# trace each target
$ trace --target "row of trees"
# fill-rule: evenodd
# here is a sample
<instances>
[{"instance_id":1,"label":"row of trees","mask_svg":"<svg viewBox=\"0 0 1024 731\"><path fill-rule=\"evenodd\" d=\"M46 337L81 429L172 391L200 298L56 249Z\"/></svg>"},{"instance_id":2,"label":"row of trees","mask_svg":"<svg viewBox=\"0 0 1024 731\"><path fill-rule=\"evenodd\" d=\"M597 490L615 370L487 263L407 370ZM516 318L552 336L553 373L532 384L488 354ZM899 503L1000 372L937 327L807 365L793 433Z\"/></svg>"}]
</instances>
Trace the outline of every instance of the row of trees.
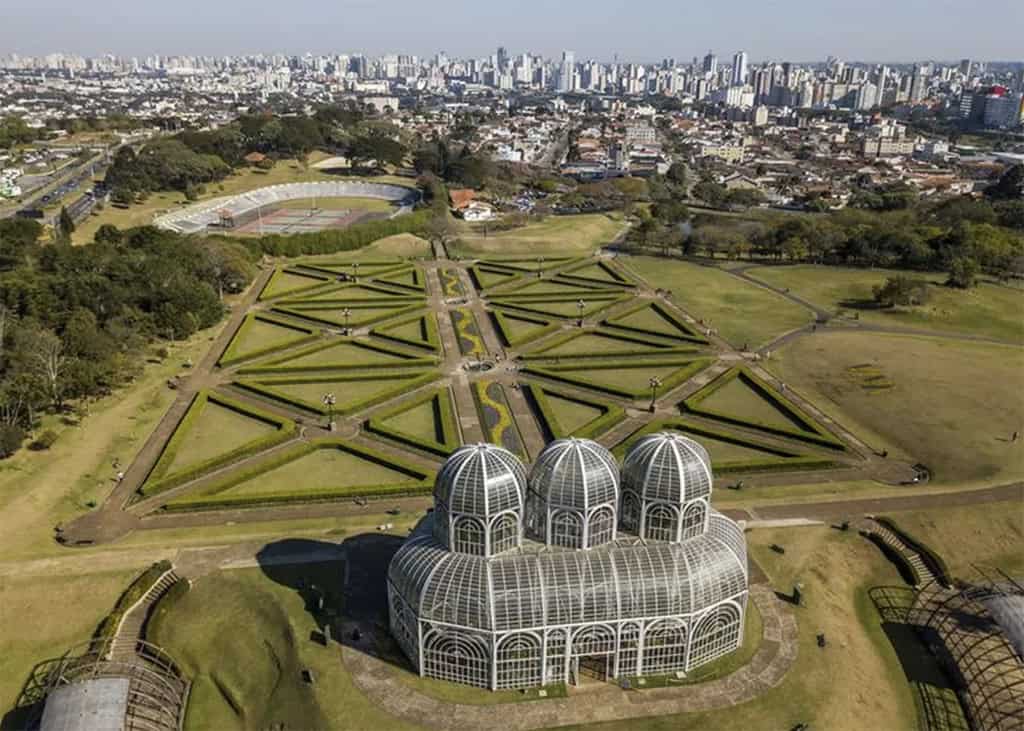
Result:
<instances>
[{"instance_id":1,"label":"row of trees","mask_svg":"<svg viewBox=\"0 0 1024 731\"><path fill-rule=\"evenodd\" d=\"M323 107L310 116L299 114L262 114L244 115L231 124L212 130L187 130L173 137L149 142L138 152L128 146L120 149L107 173L106 182L115 202L125 204L154 190L175 190L188 193L205 184L222 180L234 169L246 165L245 156L252 152L261 152L272 159L295 158L302 160L316 149L326 149L348 156L355 166L376 165L401 165L409 151L396 130L390 123L367 118L358 107Z\"/></svg>"},{"instance_id":2,"label":"row of trees","mask_svg":"<svg viewBox=\"0 0 1024 731\"><path fill-rule=\"evenodd\" d=\"M92 246L76 247L60 243L40 246L41 226L29 219L0 220L0 457L13 453L36 425L41 410L63 410L69 401L100 396L137 376L148 345L158 340L183 338L216 323L223 315L222 294L243 288L255 273L253 253L234 241L190 239L149 227L125 232L105 226Z\"/></svg>"}]
</instances>

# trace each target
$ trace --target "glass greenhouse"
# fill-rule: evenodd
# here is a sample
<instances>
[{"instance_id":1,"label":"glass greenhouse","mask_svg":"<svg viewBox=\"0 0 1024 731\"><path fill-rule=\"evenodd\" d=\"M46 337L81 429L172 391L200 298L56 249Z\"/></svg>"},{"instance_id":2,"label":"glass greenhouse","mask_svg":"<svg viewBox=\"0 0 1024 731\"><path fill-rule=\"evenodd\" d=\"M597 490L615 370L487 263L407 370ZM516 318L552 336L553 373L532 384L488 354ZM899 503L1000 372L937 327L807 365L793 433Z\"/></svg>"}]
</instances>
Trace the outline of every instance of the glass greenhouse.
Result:
<instances>
[{"instance_id":1,"label":"glass greenhouse","mask_svg":"<svg viewBox=\"0 0 1024 731\"><path fill-rule=\"evenodd\" d=\"M582 674L608 679L689 671L737 649L742 641L748 582L746 546L742 528L710 507L711 473L707 452L691 439L665 431L642 438L628 452L621 473L613 455L594 441L571 439L554 441L541 452L529 477L520 461L508 451L490 444L466 445L451 454L435 483L435 507L396 554L389 567L388 590L392 633L421 675L492 689L525 688L579 680Z\"/></svg>"}]
</instances>

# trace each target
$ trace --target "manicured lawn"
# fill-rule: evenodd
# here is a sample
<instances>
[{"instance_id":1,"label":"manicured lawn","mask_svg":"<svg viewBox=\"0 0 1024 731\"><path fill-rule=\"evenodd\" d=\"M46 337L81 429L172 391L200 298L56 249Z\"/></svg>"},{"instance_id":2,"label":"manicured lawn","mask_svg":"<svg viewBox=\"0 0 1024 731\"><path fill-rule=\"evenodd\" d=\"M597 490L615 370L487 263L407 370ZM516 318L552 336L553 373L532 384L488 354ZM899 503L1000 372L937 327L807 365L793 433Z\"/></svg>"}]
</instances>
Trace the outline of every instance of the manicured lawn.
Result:
<instances>
[{"instance_id":1,"label":"manicured lawn","mask_svg":"<svg viewBox=\"0 0 1024 731\"><path fill-rule=\"evenodd\" d=\"M427 441L444 442L444 432L440 420L436 399L432 399L411 408L382 421L384 426ZM442 391L441 398L448 398L446 393Z\"/></svg>"},{"instance_id":2,"label":"manicured lawn","mask_svg":"<svg viewBox=\"0 0 1024 731\"><path fill-rule=\"evenodd\" d=\"M305 355L287 361L286 366L291 367L305 367L330 366L342 364L348 366L367 366L405 360L399 356L365 347L353 342L342 342L333 346Z\"/></svg>"},{"instance_id":3,"label":"manicured lawn","mask_svg":"<svg viewBox=\"0 0 1024 731\"><path fill-rule=\"evenodd\" d=\"M571 433L602 415L604 411L588 404L564 398L552 393L546 393L545 396L558 423L566 433Z\"/></svg>"},{"instance_id":4,"label":"manicured lawn","mask_svg":"<svg viewBox=\"0 0 1024 731\"><path fill-rule=\"evenodd\" d=\"M283 271L277 273L261 293L261 298L264 299L303 290L321 285L327 285L331 283L328 279Z\"/></svg>"},{"instance_id":5,"label":"manicured lawn","mask_svg":"<svg viewBox=\"0 0 1024 731\"><path fill-rule=\"evenodd\" d=\"M701 407L727 415L786 429L803 429L803 425L791 419L781 410L748 385L742 378L736 377L715 391L707 398L700 402Z\"/></svg>"},{"instance_id":6,"label":"manicured lawn","mask_svg":"<svg viewBox=\"0 0 1024 731\"><path fill-rule=\"evenodd\" d=\"M269 434L275 430L275 426L209 400L202 408L198 418L190 425L175 453L173 459L165 468L161 467L162 475L169 475L235 449Z\"/></svg>"},{"instance_id":7,"label":"manicured lawn","mask_svg":"<svg viewBox=\"0 0 1024 731\"><path fill-rule=\"evenodd\" d=\"M198 579L190 590L156 625L153 640L165 647L194 680L185 727L190 731L205 729L283 728L408 729L408 725L376 708L356 689L341 662L336 642L326 648L308 639L318 624L305 608L303 597L292 587L273 580L262 570L256 568L217 573ZM337 586L344 571L341 562L274 569L275 573L300 570L319 586ZM309 668L316 681L312 686L303 681L301 671Z\"/></svg>"},{"instance_id":8,"label":"manicured lawn","mask_svg":"<svg viewBox=\"0 0 1024 731\"><path fill-rule=\"evenodd\" d=\"M676 260L651 257L624 257L618 261L653 287L672 290L673 301L695 318L703 319L734 347L741 347L746 344L753 348L762 345L787 332L805 325L812 319L812 313L772 292L741 280L718 269Z\"/></svg>"},{"instance_id":9,"label":"manicured lawn","mask_svg":"<svg viewBox=\"0 0 1024 731\"><path fill-rule=\"evenodd\" d=\"M968 292L942 286L946 278L944 274L856 269L803 265L779 267L760 267L750 270L749 274L775 286L790 289L795 294L824 309L833 310L843 309L849 314L858 313L860 322L912 329L924 329L984 336L1016 343L1024 343L1024 291L986 281ZM883 284L886 278L900 273L930 282L928 303L921 306L879 310L869 308L873 300L872 286Z\"/></svg>"},{"instance_id":10,"label":"manicured lawn","mask_svg":"<svg viewBox=\"0 0 1024 731\"><path fill-rule=\"evenodd\" d=\"M934 482L945 484L968 481L1014 480L1024 476L1024 446L1010 441L1010 435L1024 424L1024 350L1014 347L896 335L820 331L815 336L794 341L765 364L783 380L878 449L885 447L920 461L932 469ZM893 384L881 391L866 388L850 369L869 363Z\"/></svg>"},{"instance_id":11,"label":"manicured lawn","mask_svg":"<svg viewBox=\"0 0 1024 731\"><path fill-rule=\"evenodd\" d=\"M475 232L472 227L465 225L454 248L457 252L507 254L587 253L612 241L624 227L622 222L604 214L586 214L570 216L550 216L544 221L508 231L493 232L486 236Z\"/></svg>"},{"instance_id":12,"label":"manicured lawn","mask_svg":"<svg viewBox=\"0 0 1024 731\"><path fill-rule=\"evenodd\" d=\"M308 337L307 333L268 321L260 319L254 319L248 324L243 326L229 347L236 358L270 349L275 349Z\"/></svg>"},{"instance_id":13,"label":"manicured lawn","mask_svg":"<svg viewBox=\"0 0 1024 731\"><path fill-rule=\"evenodd\" d=\"M429 241L409 233L403 233L379 239L360 251L365 255L374 255L410 257L428 256L432 249Z\"/></svg>"},{"instance_id":14,"label":"manicured lawn","mask_svg":"<svg viewBox=\"0 0 1024 731\"><path fill-rule=\"evenodd\" d=\"M244 496L253 498L274 494L301 492L313 493L396 484L407 482L414 483L415 479L404 473L341 449L331 448L322 448L261 474L219 493L218 496L234 498Z\"/></svg>"},{"instance_id":15,"label":"manicured lawn","mask_svg":"<svg viewBox=\"0 0 1024 731\"><path fill-rule=\"evenodd\" d=\"M637 351L648 351L656 354L664 349L636 341L619 338L612 335L598 332L585 332L551 348L543 350L543 356L565 356L602 354L612 356L618 353L631 353Z\"/></svg>"},{"instance_id":16,"label":"manicured lawn","mask_svg":"<svg viewBox=\"0 0 1024 731\"><path fill-rule=\"evenodd\" d=\"M83 575L62 575L54 574L8 577L0 578L0 657L4 658L0 675L0 718L12 708L33 667L38 663L61 656L67 651L89 639L101 620L113 607L117 599L138 572L121 570ZM19 724L12 724L9 728L18 728Z\"/></svg>"},{"instance_id":17,"label":"manicured lawn","mask_svg":"<svg viewBox=\"0 0 1024 731\"><path fill-rule=\"evenodd\" d=\"M629 390L637 390L649 387L650 378L655 377L663 380L684 366L677 364L659 365L651 364L634 367L596 368L582 366L577 369L557 371L561 374L571 377L584 379L599 384L623 388Z\"/></svg>"},{"instance_id":18,"label":"manicured lawn","mask_svg":"<svg viewBox=\"0 0 1024 731\"><path fill-rule=\"evenodd\" d=\"M337 400L336 408L340 411L345 409L346 405L363 401L385 392L394 390L402 381L394 379L346 380L337 380L327 377L321 380L273 379L261 380L260 384L293 398L316 406L320 405L325 394L334 393Z\"/></svg>"}]
</instances>

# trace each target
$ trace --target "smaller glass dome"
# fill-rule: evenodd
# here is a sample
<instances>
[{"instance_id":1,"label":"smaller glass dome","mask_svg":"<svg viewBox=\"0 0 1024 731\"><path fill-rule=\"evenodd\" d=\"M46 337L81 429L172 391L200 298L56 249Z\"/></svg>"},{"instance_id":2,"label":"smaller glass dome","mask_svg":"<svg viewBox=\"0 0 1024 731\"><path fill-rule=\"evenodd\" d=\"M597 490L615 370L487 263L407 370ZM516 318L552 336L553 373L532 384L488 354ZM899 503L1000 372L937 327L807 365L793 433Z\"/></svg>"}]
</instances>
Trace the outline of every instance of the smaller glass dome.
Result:
<instances>
[{"instance_id":1,"label":"smaller glass dome","mask_svg":"<svg viewBox=\"0 0 1024 731\"><path fill-rule=\"evenodd\" d=\"M482 443L461 447L451 454L437 474L434 490L436 516L435 537L452 551L477 555L492 555L521 544L523 511L527 487L526 471L521 461L506 449L491 444Z\"/></svg>"},{"instance_id":2,"label":"smaller glass dome","mask_svg":"<svg viewBox=\"0 0 1024 731\"><path fill-rule=\"evenodd\" d=\"M531 473L527 510L527 524L531 535L549 545L570 548L591 548L614 540L617 520L619 489L619 473L618 464L608 450L596 442L571 438L553 441L539 455Z\"/></svg>"},{"instance_id":3,"label":"smaller glass dome","mask_svg":"<svg viewBox=\"0 0 1024 731\"><path fill-rule=\"evenodd\" d=\"M675 432L665 431L643 436L629 449L622 466L622 489L633 491L643 500L654 500L679 505L698 499L708 500L712 487L712 471L710 458L704 447L694 440Z\"/></svg>"},{"instance_id":4,"label":"smaller glass dome","mask_svg":"<svg viewBox=\"0 0 1024 731\"><path fill-rule=\"evenodd\" d=\"M530 476L530 489L550 506L586 511L601 504L618 502L619 470L617 462L607 449L592 440L570 438L552 441L539 455Z\"/></svg>"}]
</instances>

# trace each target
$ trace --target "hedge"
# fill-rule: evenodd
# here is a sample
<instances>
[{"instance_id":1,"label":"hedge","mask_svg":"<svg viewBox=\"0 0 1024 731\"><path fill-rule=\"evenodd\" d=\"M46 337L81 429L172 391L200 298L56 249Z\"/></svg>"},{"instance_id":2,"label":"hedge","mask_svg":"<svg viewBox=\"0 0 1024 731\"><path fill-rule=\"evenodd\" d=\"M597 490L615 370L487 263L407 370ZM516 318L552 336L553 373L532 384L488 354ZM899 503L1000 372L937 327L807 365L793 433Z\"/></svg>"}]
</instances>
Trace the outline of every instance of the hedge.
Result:
<instances>
[{"instance_id":1,"label":"hedge","mask_svg":"<svg viewBox=\"0 0 1024 731\"><path fill-rule=\"evenodd\" d=\"M525 272L537 272L537 257L521 256L490 257L485 259L477 259L477 264L515 269ZM575 260L583 261L579 257L563 256L554 257L544 256L540 267L542 271L562 266Z\"/></svg>"},{"instance_id":2,"label":"hedge","mask_svg":"<svg viewBox=\"0 0 1024 731\"><path fill-rule=\"evenodd\" d=\"M647 365L656 366L677 365L681 368L662 380L662 393L665 393L687 380L713 362L711 358L699 358L691 360L675 362L653 361L637 358L625 362L613 361L602 363L589 363L542 367L528 365L522 369L522 372L558 381L572 385L576 385L621 397L632 399L643 397L649 390L647 386L631 391L624 388L597 383L582 377L563 375L562 371L583 369L604 370Z\"/></svg>"},{"instance_id":3,"label":"hedge","mask_svg":"<svg viewBox=\"0 0 1024 731\"><path fill-rule=\"evenodd\" d=\"M408 269L404 269L383 275L376 273L370 275L372 279L372 283L377 283L386 286L402 288L404 290L410 290L422 293L425 293L425 284L421 273L414 265ZM411 272L413 276L413 284L391 281L391 278L399 275L403 275Z\"/></svg>"},{"instance_id":4,"label":"hedge","mask_svg":"<svg viewBox=\"0 0 1024 731\"><path fill-rule=\"evenodd\" d=\"M258 296L259 302L286 296L292 296L299 293L322 289L331 289L337 286L335 282L317 273L297 271L289 267L278 267L270 276ZM286 274L290 274L320 281L309 285L295 288L275 295L266 294L277 280Z\"/></svg>"},{"instance_id":5,"label":"hedge","mask_svg":"<svg viewBox=\"0 0 1024 731\"><path fill-rule=\"evenodd\" d=\"M540 292L533 293L520 291L519 289L513 289L506 292L502 292L496 296L497 300L515 303L530 304L534 303L555 302L563 303L568 302L575 303L580 299L597 302L604 301L616 301L624 299L627 294L624 290L604 290L582 289L578 292L564 293Z\"/></svg>"},{"instance_id":6,"label":"hedge","mask_svg":"<svg viewBox=\"0 0 1024 731\"><path fill-rule=\"evenodd\" d=\"M302 373L336 370L368 370L413 367L431 367L437 364L437 357L409 353L381 344L340 338L330 340L302 349L283 358L279 358L258 366L252 366L239 369L239 374ZM388 363L362 364L343 363L333 363L309 366L289 366L288 364L301 358L336 346L341 343L347 343L362 348L398 357L404 360Z\"/></svg>"},{"instance_id":7,"label":"hedge","mask_svg":"<svg viewBox=\"0 0 1024 731\"><path fill-rule=\"evenodd\" d=\"M459 430L449 388L440 388L410 402L403 403L374 416L367 421L365 426L368 431L443 457L447 456L460 445ZM445 436L444 443L424 440L408 433L384 425L384 421L435 399L438 404L438 411L434 417L440 419L442 432Z\"/></svg>"},{"instance_id":8,"label":"hedge","mask_svg":"<svg viewBox=\"0 0 1024 731\"><path fill-rule=\"evenodd\" d=\"M162 560L153 564L137 577L132 582L120 596L109 614L101 620L93 635L95 639L111 636L116 632L124 614L150 590L162 575L173 568L171 562L167 560Z\"/></svg>"},{"instance_id":9,"label":"hedge","mask_svg":"<svg viewBox=\"0 0 1024 731\"><path fill-rule=\"evenodd\" d=\"M585 281L603 283L608 284L607 280L603 280L590 277L583 275L572 274L572 273L593 265L597 266L603 270L620 284L633 285L632 280L605 261L599 260L586 260L562 271L559 276L574 278Z\"/></svg>"},{"instance_id":10,"label":"hedge","mask_svg":"<svg viewBox=\"0 0 1024 731\"><path fill-rule=\"evenodd\" d=\"M480 291L488 290L509 284L524 276L525 272L521 270L512 268L506 268L490 267L482 265L468 267L468 272L475 287ZM486 286L481 277L481 272L495 274L507 275L511 279Z\"/></svg>"},{"instance_id":11,"label":"hedge","mask_svg":"<svg viewBox=\"0 0 1024 731\"><path fill-rule=\"evenodd\" d=\"M681 355L685 354L690 355L700 351L692 347L679 347L669 343L653 341L633 336L592 330L577 330L555 340L539 349L521 356L524 360L573 359L613 358L656 356L668 354ZM543 355L546 353L584 336L594 336L636 344L646 345L650 347L631 350L620 350L603 352L578 353L559 355ZM651 351L651 347L657 348L657 352Z\"/></svg>"},{"instance_id":12,"label":"hedge","mask_svg":"<svg viewBox=\"0 0 1024 731\"><path fill-rule=\"evenodd\" d=\"M524 388L524 392L535 407L549 435L555 439L571 436L582 439L591 438L606 431L625 417L625 410L617 405L597 402L552 389L537 386L533 384L527 384ZM551 394L570 401L600 409L603 413L570 434L559 422L546 395Z\"/></svg>"},{"instance_id":13,"label":"hedge","mask_svg":"<svg viewBox=\"0 0 1024 731\"><path fill-rule=\"evenodd\" d=\"M156 463L139 490L141 496L148 497L188 482L204 473L251 455L256 454L291 438L296 428L294 421L243 404L220 394L204 391L197 394L185 415L164 447ZM207 402L212 402L277 427L276 431L266 436L168 475L167 470L188 432L199 418Z\"/></svg>"},{"instance_id":14,"label":"hedge","mask_svg":"<svg viewBox=\"0 0 1024 731\"><path fill-rule=\"evenodd\" d=\"M396 374L392 370L384 373L362 373L331 378L331 382L356 382L370 380L396 380L395 388L334 409L333 413L339 415L348 415L386 401L404 392L416 389L437 379L438 375L434 372L406 374ZM273 384L285 385L289 384L325 382L325 377L280 379L270 381L254 381L240 380L233 382L233 386L263 397L307 411L324 415L328 415L328 410L323 404L304 401L272 388ZM402 378L407 374L411 378Z\"/></svg>"},{"instance_id":15,"label":"hedge","mask_svg":"<svg viewBox=\"0 0 1024 731\"><path fill-rule=\"evenodd\" d=\"M363 327L381 322L392 318L406 315L422 309L422 302L417 302L401 307L396 307L394 310L363 319L358 318L359 309L371 309L380 308L380 303L373 306L354 306L350 304L329 306L325 304L300 308L296 307L276 306L272 308L274 312L291 316L335 327L345 327L344 320L338 320L313 314L324 310L331 311L346 307L352 310L349 322L349 327Z\"/></svg>"},{"instance_id":16,"label":"hedge","mask_svg":"<svg viewBox=\"0 0 1024 731\"><path fill-rule=\"evenodd\" d=\"M701 344L709 344L708 340L702 336L687 323L677 317L671 312L656 302L643 303L611 319L607 319L602 322L604 326L635 333L689 341ZM654 310L683 332L679 334L668 334L635 326L621 324L620 321L648 307Z\"/></svg>"},{"instance_id":17,"label":"hedge","mask_svg":"<svg viewBox=\"0 0 1024 731\"><path fill-rule=\"evenodd\" d=\"M434 213L427 208L409 214L389 219L358 223L343 229L331 229L315 232L285 235L275 234L240 240L244 245L258 254L291 257L306 255L328 254L361 249L379 239L403 233L423 233L428 229Z\"/></svg>"},{"instance_id":18,"label":"hedge","mask_svg":"<svg viewBox=\"0 0 1024 731\"><path fill-rule=\"evenodd\" d=\"M418 495L432 488L432 475L412 465L374 451L350 445L334 439L325 438L299 444L283 453L228 475L204 489L203 494L210 497L195 496L178 499L164 506L166 512L224 508L249 507L287 503L303 503L331 501L355 497ZM347 488L341 488L319 491L295 490L256 496L218 497L219 494L243 482L312 453L317 449L337 448L417 478L417 483Z\"/></svg>"},{"instance_id":19,"label":"hedge","mask_svg":"<svg viewBox=\"0 0 1024 731\"><path fill-rule=\"evenodd\" d=\"M560 324L540 317L524 315L514 315L515 319L533 323L541 327L536 331L514 338L510 336L511 329L506 321L507 317L511 316L496 310L490 310L489 314L500 338L507 347L513 347L529 340L537 340L560 328Z\"/></svg>"},{"instance_id":20,"label":"hedge","mask_svg":"<svg viewBox=\"0 0 1024 731\"><path fill-rule=\"evenodd\" d=\"M515 312L513 313L523 312L544 317L562 320L575 320L579 316L575 314L559 314L536 307L548 303L576 302L580 297L572 297L565 299L547 299L535 301L530 300L522 301L510 301L506 299L496 300L491 300L490 305ZM585 301L590 302L605 302L605 304L586 313L584 317L591 317L612 307L624 301L623 297L616 297L612 299L591 297Z\"/></svg>"},{"instance_id":21,"label":"hedge","mask_svg":"<svg viewBox=\"0 0 1024 731\"><path fill-rule=\"evenodd\" d=\"M845 450L846 446L790 401L763 382L743 366L738 366L723 374L702 389L685 400L681 405L685 410L704 417L807 442L839 450ZM701 407L700 403L736 378L740 378L761 396L769 401L806 427L804 431L772 425L750 419L744 419Z\"/></svg>"},{"instance_id":22,"label":"hedge","mask_svg":"<svg viewBox=\"0 0 1024 731\"><path fill-rule=\"evenodd\" d=\"M817 469L830 469L837 465L833 460L812 455L802 455L797 452L708 427L678 420L652 422L639 428L614 447L613 453L620 458L624 456L628 448L638 439L648 434L667 429L681 431L696 437L705 437L771 453L777 456L754 459L727 461L713 467L715 473L720 474L757 471L762 472L782 472Z\"/></svg>"},{"instance_id":23,"label":"hedge","mask_svg":"<svg viewBox=\"0 0 1024 731\"><path fill-rule=\"evenodd\" d=\"M405 317L390 323L383 327L378 326L371 330L370 335L404 345L430 349L434 351L440 351L442 347L435 315L431 310L424 313L418 313L410 317ZM423 340L417 341L386 332L393 328L397 328L418 320L423 323L420 329L424 336Z\"/></svg>"},{"instance_id":24,"label":"hedge","mask_svg":"<svg viewBox=\"0 0 1024 731\"><path fill-rule=\"evenodd\" d=\"M255 359L278 351L287 349L315 341L321 337L321 331L279 317L275 317L272 313L250 312L243 320L236 331L229 344L216 364L221 367L226 367L243 361ZM236 352L244 335L257 321L279 326L301 333L306 333L306 337L299 337L294 340L253 351L238 356Z\"/></svg>"},{"instance_id":25,"label":"hedge","mask_svg":"<svg viewBox=\"0 0 1024 731\"><path fill-rule=\"evenodd\" d=\"M925 543L919 540L910 533L900 527L894 519L884 516L874 516L876 521L894 533L907 545L921 556L922 560L945 588L952 586L953 576L947 564L941 555Z\"/></svg>"}]
</instances>

